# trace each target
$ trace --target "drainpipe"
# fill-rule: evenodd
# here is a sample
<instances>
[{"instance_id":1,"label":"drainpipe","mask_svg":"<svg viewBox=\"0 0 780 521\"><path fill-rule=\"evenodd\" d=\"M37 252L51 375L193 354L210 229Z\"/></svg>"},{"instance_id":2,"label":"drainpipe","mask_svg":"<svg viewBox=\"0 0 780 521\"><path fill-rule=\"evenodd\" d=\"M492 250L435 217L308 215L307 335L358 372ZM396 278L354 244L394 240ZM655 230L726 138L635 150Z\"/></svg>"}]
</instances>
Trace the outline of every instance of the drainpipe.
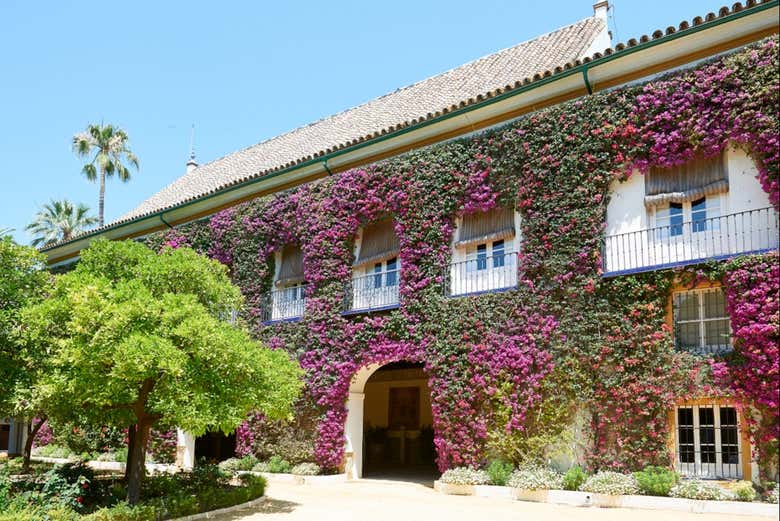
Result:
<instances>
[{"instance_id":1,"label":"drainpipe","mask_svg":"<svg viewBox=\"0 0 780 521\"><path fill-rule=\"evenodd\" d=\"M582 69L582 74L584 82L588 95L592 95L593 93L592 87L588 77L589 63L588 61L588 63L584 63Z\"/></svg>"},{"instance_id":2,"label":"drainpipe","mask_svg":"<svg viewBox=\"0 0 780 521\"><path fill-rule=\"evenodd\" d=\"M164 215L162 212L159 216L159 217L163 224L165 224L169 229L173 229L173 226L172 226L165 220Z\"/></svg>"},{"instance_id":3,"label":"drainpipe","mask_svg":"<svg viewBox=\"0 0 780 521\"><path fill-rule=\"evenodd\" d=\"M329 167L327 162L328 160L326 159L322 161L322 164L324 168L327 172L330 177L331 175L332 177L333 173Z\"/></svg>"}]
</instances>

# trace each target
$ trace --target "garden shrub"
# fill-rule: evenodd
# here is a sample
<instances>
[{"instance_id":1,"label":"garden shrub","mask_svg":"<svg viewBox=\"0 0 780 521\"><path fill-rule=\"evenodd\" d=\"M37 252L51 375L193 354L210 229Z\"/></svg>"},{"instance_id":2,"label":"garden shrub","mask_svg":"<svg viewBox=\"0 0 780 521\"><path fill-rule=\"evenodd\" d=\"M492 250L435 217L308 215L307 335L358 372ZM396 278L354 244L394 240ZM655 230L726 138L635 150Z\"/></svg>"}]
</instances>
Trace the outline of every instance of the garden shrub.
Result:
<instances>
[{"instance_id":1,"label":"garden shrub","mask_svg":"<svg viewBox=\"0 0 780 521\"><path fill-rule=\"evenodd\" d=\"M268 464L269 472L274 473L289 473L292 467L289 462L279 456L273 456L269 459Z\"/></svg>"},{"instance_id":2,"label":"garden shrub","mask_svg":"<svg viewBox=\"0 0 780 521\"><path fill-rule=\"evenodd\" d=\"M234 473L241 469L241 459L232 457L222 461L218 463L219 469L227 473Z\"/></svg>"},{"instance_id":3,"label":"garden shrub","mask_svg":"<svg viewBox=\"0 0 780 521\"><path fill-rule=\"evenodd\" d=\"M78 511L82 509L84 505L95 493L95 489L92 484L94 480L94 471L82 463L69 463L55 466L44 475L45 480L41 489L41 495L48 504L66 506Z\"/></svg>"},{"instance_id":4,"label":"garden shrub","mask_svg":"<svg viewBox=\"0 0 780 521\"><path fill-rule=\"evenodd\" d=\"M703 500L721 500L727 498L725 492L717 485L697 480L682 480L672 488L669 495L672 497L692 499Z\"/></svg>"},{"instance_id":5,"label":"garden shrub","mask_svg":"<svg viewBox=\"0 0 780 521\"><path fill-rule=\"evenodd\" d=\"M563 476L558 472L549 468L538 466L530 466L521 468L513 472L508 481L508 486L528 490L554 490L563 488Z\"/></svg>"},{"instance_id":6,"label":"garden shrub","mask_svg":"<svg viewBox=\"0 0 780 521\"><path fill-rule=\"evenodd\" d=\"M52 443L44 446L36 447L32 450L32 454L38 456L42 457L59 458L66 458L70 457L74 453L66 447L55 444Z\"/></svg>"},{"instance_id":7,"label":"garden shrub","mask_svg":"<svg viewBox=\"0 0 780 521\"><path fill-rule=\"evenodd\" d=\"M673 486L679 482L679 475L675 471L662 467L650 466L633 474L636 481L642 494L656 496L668 496Z\"/></svg>"},{"instance_id":8,"label":"garden shrub","mask_svg":"<svg viewBox=\"0 0 780 521\"><path fill-rule=\"evenodd\" d=\"M508 480L514 469L514 467L511 463L496 459L491 461L486 470L487 473L490 479L490 484L495 485L502 486L506 485Z\"/></svg>"},{"instance_id":9,"label":"garden shrub","mask_svg":"<svg viewBox=\"0 0 780 521\"><path fill-rule=\"evenodd\" d=\"M735 500L739 501L750 502L755 501L757 494L752 482L744 480L736 483L730 488Z\"/></svg>"},{"instance_id":10,"label":"garden shrub","mask_svg":"<svg viewBox=\"0 0 780 521\"><path fill-rule=\"evenodd\" d=\"M766 493L765 498L766 501L772 503L780 503L780 485L776 483L773 488Z\"/></svg>"},{"instance_id":11,"label":"garden shrub","mask_svg":"<svg viewBox=\"0 0 780 521\"><path fill-rule=\"evenodd\" d=\"M321 468L316 463L306 462L295 465L291 468L291 473L296 475L311 476L317 475L321 473Z\"/></svg>"},{"instance_id":12,"label":"garden shrub","mask_svg":"<svg viewBox=\"0 0 780 521\"><path fill-rule=\"evenodd\" d=\"M269 464L268 461L263 461L256 464L255 464L251 470L255 472L266 472L266 473L270 472L269 468Z\"/></svg>"},{"instance_id":13,"label":"garden shrub","mask_svg":"<svg viewBox=\"0 0 780 521\"><path fill-rule=\"evenodd\" d=\"M255 456L251 455L243 456L239 461L238 470L247 471L251 471L253 468L259 461Z\"/></svg>"},{"instance_id":14,"label":"garden shrub","mask_svg":"<svg viewBox=\"0 0 780 521\"><path fill-rule=\"evenodd\" d=\"M589 477L581 487L581 491L612 495L625 495L636 494L640 491L636 480L633 475L628 475L612 471L601 471Z\"/></svg>"},{"instance_id":15,"label":"garden shrub","mask_svg":"<svg viewBox=\"0 0 780 521\"><path fill-rule=\"evenodd\" d=\"M139 505L131 506L124 502L111 507L101 508L90 514L81 518L82 521L154 521L157 516L157 512L154 506L148 505Z\"/></svg>"},{"instance_id":16,"label":"garden shrub","mask_svg":"<svg viewBox=\"0 0 780 521\"><path fill-rule=\"evenodd\" d=\"M490 477L485 471L468 467L457 467L446 470L438 480L444 483L456 485L485 485L490 483Z\"/></svg>"},{"instance_id":17,"label":"garden shrub","mask_svg":"<svg viewBox=\"0 0 780 521\"><path fill-rule=\"evenodd\" d=\"M567 470L563 477L563 482L562 482L564 490L574 491L579 490L588 477L584 470L579 465L575 465Z\"/></svg>"},{"instance_id":18,"label":"garden shrub","mask_svg":"<svg viewBox=\"0 0 780 521\"><path fill-rule=\"evenodd\" d=\"M11 499L10 495L11 491L11 482L8 469L6 465L0 465L0 513L7 509Z\"/></svg>"}]
</instances>

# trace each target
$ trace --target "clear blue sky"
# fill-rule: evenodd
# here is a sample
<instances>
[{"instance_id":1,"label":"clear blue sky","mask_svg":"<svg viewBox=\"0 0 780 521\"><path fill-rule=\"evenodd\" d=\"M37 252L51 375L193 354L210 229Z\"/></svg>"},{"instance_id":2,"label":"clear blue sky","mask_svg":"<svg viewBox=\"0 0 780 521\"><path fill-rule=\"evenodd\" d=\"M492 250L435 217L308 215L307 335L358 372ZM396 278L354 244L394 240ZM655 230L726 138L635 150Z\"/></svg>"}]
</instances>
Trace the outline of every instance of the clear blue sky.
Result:
<instances>
[{"instance_id":1,"label":"clear blue sky","mask_svg":"<svg viewBox=\"0 0 780 521\"><path fill-rule=\"evenodd\" d=\"M283 132L590 15L593 0L520 1L398 0L386 2L154 1L110 2L1 0L0 11L0 227L14 227L17 241L30 241L24 229L41 204L52 198L68 198L97 208L97 188L80 175L81 163L70 150L71 136L92 122L112 123L125 128L142 166L127 185L113 179L107 185L106 218L110 222L185 172L192 123L196 125L195 144L198 162L204 163ZM612 26L615 43L717 10L723 2L711 0L657 1L615 0Z\"/></svg>"}]
</instances>

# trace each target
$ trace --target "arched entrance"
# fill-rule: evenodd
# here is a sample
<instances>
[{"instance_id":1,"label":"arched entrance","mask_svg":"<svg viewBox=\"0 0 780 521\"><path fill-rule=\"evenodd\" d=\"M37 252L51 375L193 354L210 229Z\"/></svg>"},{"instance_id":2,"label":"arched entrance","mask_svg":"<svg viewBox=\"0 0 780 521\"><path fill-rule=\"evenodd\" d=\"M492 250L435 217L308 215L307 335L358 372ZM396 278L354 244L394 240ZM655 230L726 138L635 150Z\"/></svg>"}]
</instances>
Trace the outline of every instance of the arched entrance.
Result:
<instances>
[{"instance_id":1,"label":"arched entrance","mask_svg":"<svg viewBox=\"0 0 780 521\"><path fill-rule=\"evenodd\" d=\"M350 382L347 420L345 430L347 441L347 473L351 478L374 477L422 480L436 477L430 394L427 375L423 372L423 364L400 361L382 365L372 364L359 370Z\"/></svg>"}]
</instances>

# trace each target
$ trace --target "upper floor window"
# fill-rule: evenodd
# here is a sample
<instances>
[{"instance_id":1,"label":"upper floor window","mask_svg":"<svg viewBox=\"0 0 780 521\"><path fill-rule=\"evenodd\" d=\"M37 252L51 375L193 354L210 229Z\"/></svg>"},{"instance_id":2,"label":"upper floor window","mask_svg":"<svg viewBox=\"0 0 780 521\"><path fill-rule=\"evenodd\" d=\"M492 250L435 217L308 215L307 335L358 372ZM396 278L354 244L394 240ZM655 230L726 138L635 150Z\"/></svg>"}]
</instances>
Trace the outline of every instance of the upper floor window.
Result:
<instances>
[{"instance_id":1,"label":"upper floor window","mask_svg":"<svg viewBox=\"0 0 780 521\"><path fill-rule=\"evenodd\" d=\"M465 215L459 224L453 251L453 262L450 268L449 279L449 293L455 295L511 288L517 286L517 245L518 239L516 235L515 213L512 208L500 207L489 211Z\"/></svg>"},{"instance_id":2,"label":"upper floor window","mask_svg":"<svg viewBox=\"0 0 780 521\"><path fill-rule=\"evenodd\" d=\"M298 246L294 245L286 245L277 256L278 268L275 279L270 302L271 312L267 320L278 320L298 317L303 315L305 304L305 292L302 249Z\"/></svg>"},{"instance_id":3,"label":"upper floor window","mask_svg":"<svg viewBox=\"0 0 780 521\"><path fill-rule=\"evenodd\" d=\"M347 308L355 310L372 309L398 305L398 286L400 278L399 242L391 219L386 219L367 225L362 231L358 245L351 290L348 294L351 300Z\"/></svg>"},{"instance_id":4,"label":"upper floor window","mask_svg":"<svg viewBox=\"0 0 780 521\"><path fill-rule=\"evenodd\" d=\"M726 310L725 296L721 288L709 288L678 292L674 293L674 319L676 343L679 349L701 354L719 354L731 350L730 325L730 320Z\"/></svg>"}]
</instances>

